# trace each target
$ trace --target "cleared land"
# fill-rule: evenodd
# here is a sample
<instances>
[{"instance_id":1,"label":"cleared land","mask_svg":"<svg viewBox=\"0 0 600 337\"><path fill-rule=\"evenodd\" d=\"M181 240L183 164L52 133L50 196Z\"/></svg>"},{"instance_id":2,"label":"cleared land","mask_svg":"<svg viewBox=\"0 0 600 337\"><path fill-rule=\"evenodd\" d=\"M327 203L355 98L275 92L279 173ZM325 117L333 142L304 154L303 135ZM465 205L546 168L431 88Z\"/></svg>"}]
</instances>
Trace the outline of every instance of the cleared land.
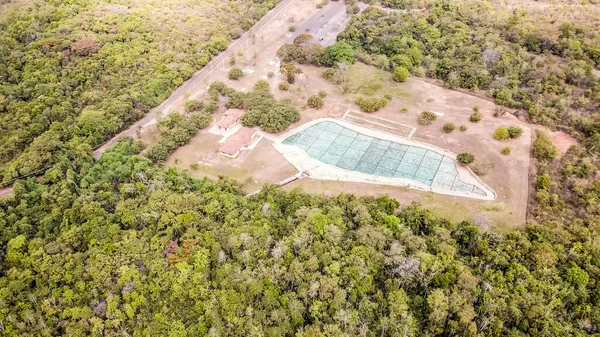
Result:
<instances>
[{"instance_id":1,"label":"cleared land","mask_svg":"<svg viewBox=\"0 0 600 337\"><path fill-rule=\"evenodd\" d=\"M278 99L289 98L301 109L301 119L293 128L320 117L341 118L348 109L359 110L353 100L358 96L390 94L392 102L381 111L368 115L391 121L391 125L400 124L417 128L412 139L432 144L456 153L469 152L476 154L475 168L486 173L480 178L497 192L498 198L492 202L474 200L377 185L341 182L325 182L302 179L291 184L285 188L303 186L307 192L320 193L325 191L340 192L352 192L365 195L389 194L404 203L418 201L434 209L441 215L451 215L474 220L483 228L508 229L525 224L528 189L529 155L531 143L531 129L509 113L494 119L495 105L487 100L468 94L446 89L414 77L401 84L390 82L390 74L373 67L358 63L350 67L349 78L350 94L342 94L338 87L321 78L324 67L302 66L303 73L289 91L277 90L278 83L286 79L278 73L279 64L275 54L280 45L290 38L289 26L298 25L314 15L320 16L315 2L292 1L288 7L255 35L235 56L235 65L244 69L246 76L238 81L228 81L229 62L224 62L184 96L190 98L204 98L209 84L218 80L237 90L250 91L257 80L264 79L270 83L272 92ZM169 158L167 165L187 169L196 177L228 175L244 183L246 192L252 192L265 183L276 183L298 172L271 146L271 142L277 135L267 136L257 148L234 159L219 157L216 153L218 138L202 130L189 144L179 149ZM520 125L525 132L518 140L498 141L491 136L497 126ZM328 92L324 108L317 110L305 108L307 97L321 90ZM417 124L417 115L425 109L445 114L431 125L424 127ZM142 131L142 139L149 144L158 139L152 125ZM477 124L468 122L474 106L479 106L484 119ZM449 122L454 123L457 129L449 135L442 131L442 125ZM171 109L182 111L183 97L172 105ZM513 153L507 157L499 152L506 146L511 147ZM458 129L463 123L468 129L462 133ZM217 121L224 109L214 115ZM405 107L409 112L399 112ZM266 76L273 71L274 77ZM378 129L374 124L369 128Z\"/></svg>"}]
</instances>

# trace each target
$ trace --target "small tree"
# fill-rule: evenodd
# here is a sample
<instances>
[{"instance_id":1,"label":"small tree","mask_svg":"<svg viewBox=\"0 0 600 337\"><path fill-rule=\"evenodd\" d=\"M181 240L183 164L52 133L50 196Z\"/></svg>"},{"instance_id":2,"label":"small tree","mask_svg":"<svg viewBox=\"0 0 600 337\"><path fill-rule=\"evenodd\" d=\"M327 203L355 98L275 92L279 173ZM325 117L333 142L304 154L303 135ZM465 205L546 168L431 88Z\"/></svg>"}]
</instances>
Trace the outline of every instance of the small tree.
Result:
<instances>
[{"instance_id":1,"label":"small tree","mask_svg":"<svg viewBox=\"0 0 600 337\"><path fill-rule=\"evenodd\" d=\"M384 98L370 97L357 97L355 101L360 107L362 111L367 112L374 112L379 110L386 106L389 102L388 100Z\"/></svg>"},{"instance_id":2,"label":"small tree","mask_svg":"<svg viewBox=\"0 0 600 337\"><path fill-rule=\"evenodd\" d=\"M302 73L302 70L295 66L294 64L290 63L285 63L280 65L280 72L284 75L286 76L287 82L291 84L295 83L295 76Z\"/></svg>"},{"instance_id":3,"label":"small tree","mask_svg":"<svg viewBox=\"0 0 600 337\"><path fill-rule=\"evenodd\" d=\"M184 105L185 111L188 112L193 112L202 110L204 106L204 102L200 100L188 100Z\"/></svg>"},{"instance_id":4,"label":"small tree","mask_svg":"<svg viewBox=\"0 0 600 337\"><path fill-rule=\"evenodd\" d=\"M522 135L523 131L523 130L521 127L517 126L509 126L507 129L510 138L515 139L513 138L518 138Z\"/></svg>"},{"instance_id":5,"label":"small tree","mask_svg":"<svg viewBox=\"0 0 600 337\"><path fill-rule=\"evenodd\" d=\"M433 121L437 120L437 115L432 112L428 111L424 111L420 113L418 119L418 123L421 125L429 125L434 122Z\"/></svg>"},{"instance_id":6,"label":"small tree","mask_svg":"<svg viewBox=\"0 0 600 337\"><path fill-rule=\"evenodd\" d=\"M278 86L279 89L285 91L289 90L290 86L288 82L280 82Z\"/></svg>"},{"instance_id":7,"label":"small tree","mask_svg":"<svg viewBox=\"0 0 600 337\"><path fill-rule=\"evenodd\" d=\"M241 68L235 67L231 69L230 70L228 73L228 78L231 80L238 80L243 77L244 77L244 73Z\"/></svg>"},{"instance_id":8,"label":"small tree","mask_svg":"<svg viewBox=\"0 0 600 337\"><path fill-rule=\"evenodd\" d=\"M455 125L452 123L447 123L443 125L443 131L446 133L450 133L454 131L455 129Z\"/></svg>"},{"instance_id":9,"label":"small tree","mask_svg":"<svg viewBox=\"0 0 600 337\"><path fill-rule=\"evenodd\" d=\"M465 166L466 166L474 162L475 158L475 157L473 154L466 152L457 155L457 160L460 165Z\"/></svg>"},{"instance_id":10,"label":"small tree","mask_svg":"<svg viewBox=\"0 0 600 337\"><path fill-rule=\"evenodd\" d=\"M479 122L482 118L482 114L477 111L471 115L469 119L471 121L469 122L475 123Z\"/></svg>"},{"instance_id":11,"label":"small tree","mask_svg":"<svg viewBox=\"0 0 600 337\"><path fill-rule=\"evenodd\" d=\"M312 108L319 109L324 106L324 101L320 96L316 95L313 95L309 97L307 102L308 106Z\"/></svg>"},{"instance_id":12,"label":"small tree","mask_svg":"<svg viewBox=\"0 0 600 337\"><path fill-rule=\"evenodd\" d=\"M495 131L494 134L494 138L498 140L504 140L509 138L510 136L507 128L502 127L498 127Z\"/></svg>"},{"instance_id":13,"label":"small tree","mask_svg":"<svg viewBox=\"0 0 600 337\"><path fill-rule=\"evenodd\" d=\"M541 131L536 131L536 138L532 146L532 150L533 154L538 160L545 161L549 161L555 158L558 154L558 149L553 145L551 140L545 133Z\"/></svg>"},{"instance_id":14,"label":"small tree","mask_svg":"<svg viewBox=\"0 0 600 337\"><path fill-rule=\"evenodd\" d=\"M258 80L255 84L254 86L254 90L257 91L269 92L270 90L270 84L265 80Z\"/></svg>"},{"instance_id":15,"label":"small tree","mask_svg":"<svg viewBox=\"0 0 600 337\"><path fill-rule=\"evenodd\" d=\"M402 66L399 66L395 68L393 76L394 81L399 82L405 82L409 75L409 70Z\"/></svg>"},{"instance_id":16,"label":"small tree","mask_svg":"<svg viewBox=\"0 0 600 337\"><path fill-rule=\"evenodd\" d=\"M505 155L509 155L511 152L511 148L509 147L504 147L501 151L502 154Z\"/></svg>"}]
</instances>

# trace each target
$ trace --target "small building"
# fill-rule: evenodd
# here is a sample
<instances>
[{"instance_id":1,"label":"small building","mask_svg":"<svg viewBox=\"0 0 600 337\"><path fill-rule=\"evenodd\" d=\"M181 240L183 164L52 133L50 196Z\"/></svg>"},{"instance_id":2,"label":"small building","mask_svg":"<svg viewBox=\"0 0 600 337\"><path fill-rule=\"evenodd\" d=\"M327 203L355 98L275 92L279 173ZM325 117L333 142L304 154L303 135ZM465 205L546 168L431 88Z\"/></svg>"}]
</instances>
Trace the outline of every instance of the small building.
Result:
<instances>
[{"instance_id":1,"label":"small building","mask_svg":"<svg viewBox=\"0 0 600 337\"><path fill-rule=\"evenodd\" d=\"M231 127L235 125L245 113L243 110L237 109L229 109L224 113L222 118L221 119L217 124L217 129L218 127L219 132L224 132L228 131Z\"/></svg>"},{"instance_id":2,"label":"small building","mask_svg":"<svg viewBox=\"0 0 600 337\"><path fill-rule=\"evenodd\" d=\"M218 150L218 154L231 158L236 158L239 154L241 150L247 150L252 148L260 141L260 137L257 137L258 133L257 130L245 127L242 127L235 133L226 139L224 143Z\"/></svg>"}]
</instances>

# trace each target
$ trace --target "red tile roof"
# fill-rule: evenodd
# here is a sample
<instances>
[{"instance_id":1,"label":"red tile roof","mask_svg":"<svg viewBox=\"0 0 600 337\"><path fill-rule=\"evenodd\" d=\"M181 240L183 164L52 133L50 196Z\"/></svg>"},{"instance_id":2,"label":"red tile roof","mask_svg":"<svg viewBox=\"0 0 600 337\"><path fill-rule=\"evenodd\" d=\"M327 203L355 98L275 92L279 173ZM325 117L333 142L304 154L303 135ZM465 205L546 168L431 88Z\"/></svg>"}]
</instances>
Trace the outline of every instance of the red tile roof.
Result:
<instances>
[{"instance_id":1,"label":"red tile roof","mask_svg":"<svg viewBox=\"0 0 600 337\"><path fill-rule=\"evenodd\" d=\"M224 153L231 155L235 155L242 147L251 146L253 136L258 132L254 129L243 127L235 133L226 139L225 143L220 147L218 151Z\"/></svg>"},{"instance_id":2,"label":"red tile roof","mask_svg":"<svg viewBox=\"0 0 600 337\"><path fill-rule=\"evenodd\" d=\"M219 121L217 125L218 127L227 129L228 128L237 122L239 118L237 116L233 115L226 115Z\"/></svg>"},{"instance_id":3,"label":"red tile roof","mask_svg":"<svg viewBox=\"0 0 600 337\"><path fill-rule=\"evenodd\" d=\"M237 109L228 109L224 114L222 118L218 123L217 126L221 128L228 128L237 122L245 113L243 110Z\"/></svg>"}]
</instances>

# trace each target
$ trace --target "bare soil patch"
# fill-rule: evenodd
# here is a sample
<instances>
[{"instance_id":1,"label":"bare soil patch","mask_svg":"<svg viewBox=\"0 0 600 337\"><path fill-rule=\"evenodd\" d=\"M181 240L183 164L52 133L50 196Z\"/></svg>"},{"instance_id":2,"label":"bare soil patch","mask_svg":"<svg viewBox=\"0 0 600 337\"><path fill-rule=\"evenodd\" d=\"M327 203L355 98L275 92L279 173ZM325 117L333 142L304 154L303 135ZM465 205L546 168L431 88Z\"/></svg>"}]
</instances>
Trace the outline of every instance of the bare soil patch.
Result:
<instances>
[{"instance_id":1,"label":"bare soil patch","mask_svg":"<svg viewBox=\"0 0 600 337\"><path fill-rule=\"evenodd\" d=\"M578 144L576 139L570 135L564 132L560 131L556 131L549 134L553 144L559 151L560 156L564 155L571 147Z\"/></svg>"}]
</instances>

